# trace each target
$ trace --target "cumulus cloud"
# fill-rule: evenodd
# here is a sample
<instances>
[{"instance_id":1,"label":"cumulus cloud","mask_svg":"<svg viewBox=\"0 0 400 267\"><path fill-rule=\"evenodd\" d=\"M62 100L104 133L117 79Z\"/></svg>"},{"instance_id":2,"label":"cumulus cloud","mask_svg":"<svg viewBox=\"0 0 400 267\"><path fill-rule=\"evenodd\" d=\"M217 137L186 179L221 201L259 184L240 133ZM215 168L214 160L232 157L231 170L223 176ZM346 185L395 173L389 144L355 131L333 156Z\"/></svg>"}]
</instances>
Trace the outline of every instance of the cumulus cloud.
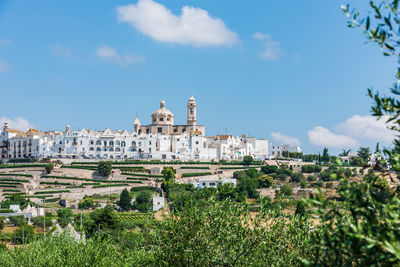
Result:
<instances>
[{"instance_id":1,"label":"cumulus cloud","mask_svg":"<svg viewBox=\"0 0 400 267\"><path fill-rule=\"evenodd\" d=\"M367 116L355 115L337 126L335 128L336 131L344 133L351 136L374 141L380 141L385 143L389 143L393 141L396 135L394 131L388 129L386 122L388 118L383 116L380 120L373 116Z\"/></svg>"},{"instance_id":2,"label":"cumulus cloud","mask_svg":"<svg viewBox=\"0 0 400 267\"><path fill-rule=\"evenodd\" d=\"M34 127L27 119L20 117L14 118L16 119L12 119L5 117L1 117L0 119L0 123L1 129L4 124L5 121L8 120L9 128L14 129L23 130L27 130L30 128L34 128Z\"/></svg>"},{"instance_id":3,"label":"cumulus cloud","mask_svg":"<svg viewBox=\"0 0 400 267\"><path fill-rule=\"evenodd\" d=\"M279 42L272 40L270 35L258 32L253 35L253 38L259 40L263 40L264 42L264 50L258 54L259 57L265 60L269 60L271 61L278 60L282 55L283 57L284 53Z\"/></svg>"},{"instance_id":4,"label":"cumulus cloud","mask_svg":"<svg viewBox=\"0 0 400 267\"><path fill-rule=\"evenodd\" d=\"M163 5L152 0L139 0L137 4L126 5L117 7L118 20L131 25L142 33L157 41L162 42L174 43L198 46L212 46L231 45L237 42L238 38L237 34L227 28L225 24L221 19L211 17L206 10L189 6L182 7L182 13L178 15L173 14L172 11Z\"/></svg>"},{"instance_id":5,"label":"cumulus cloud","mask_svg":"<svg viewBox=\"0 0 400 267\"><path fill-rule=\"evenodd\" d=\"M50 49L55 55L63 57L70 57L72 56L72 52L71 49L67 46L63 46L57 43L57 44L52 45L49 47Z\"/></svg>"},{"instance_id":6,"label":"cumulus cloud","mask_svg":"<svg viewBox=\"0 0 400 267\"><path fill-rule=\"evenodd\" d=\"M271 135L275 141L281 144L288 144L295 145L299 145L301 144L300 140L295 137L291 137L286 135L284 135L278 132L272 132Z\"/></svg>"},{"instance_id":7,"label":"cumulus cloud","mask_svg":"<svg viewBox=\"0 0 400 267\"><path fill-rule=\"evenodd\" d=\"M318 126L307 132L308 133L309 141L313 144L318 146L332 148L349 148L355 147L359 145L358 141L351 137L351 136L339 134L334 133L324 127Z\"/></svg>"},{"instance_id":8,"label":"cumulus cloud","mask_svg":"<svg viewBox=\"0 0 400 267\"><path fill-rule=\"evenodd\" d=\"M0 72L5 72L11 69L10 65L5 61L0 58Z\"/></svg>"},{"instance_id":9,"label":"cumulus cloud","mask_svg":"<svg viewBox=\"0 0 400 267\"><path fill-rule=\"evenodd\" d=\"M109 46L105 45L101 45L103 46L99 46L96 50L96 56L103 59L115 62L122 65L132 64L136 63L140 63L144 61L145 59L143 56L134 54L131 55L121 56L114 47Z\"/></svg>"}]
</instances>

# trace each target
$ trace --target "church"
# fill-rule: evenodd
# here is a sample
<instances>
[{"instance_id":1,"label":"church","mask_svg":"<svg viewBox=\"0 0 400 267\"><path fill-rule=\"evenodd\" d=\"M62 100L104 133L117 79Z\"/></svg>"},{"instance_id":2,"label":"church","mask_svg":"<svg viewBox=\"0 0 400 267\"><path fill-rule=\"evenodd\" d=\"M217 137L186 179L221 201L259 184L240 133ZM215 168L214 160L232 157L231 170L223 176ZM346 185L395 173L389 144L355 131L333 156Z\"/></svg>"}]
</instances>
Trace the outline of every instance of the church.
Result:
<instances>
[{"instance_id":1,"label":"church","mask_svg":"<svg viewBox=\"0 0 400 267\"><path fill-rule=\"evenodd\" d=\"M138 118L135 119L134 124L134 131L139 135L143 133L150 134L173 135L178 135L186 133L193 134L201 135L205 135L205 125L197 125L197 105L194 97L192 95L189 99L187 106L187 125L174 125L174 116L172 112L166 108L166 103L163 99L160 103L160 108L158 109L152 114L151 119L152 123L150 125L142 126Z\"/></svg>"}]
</instances>

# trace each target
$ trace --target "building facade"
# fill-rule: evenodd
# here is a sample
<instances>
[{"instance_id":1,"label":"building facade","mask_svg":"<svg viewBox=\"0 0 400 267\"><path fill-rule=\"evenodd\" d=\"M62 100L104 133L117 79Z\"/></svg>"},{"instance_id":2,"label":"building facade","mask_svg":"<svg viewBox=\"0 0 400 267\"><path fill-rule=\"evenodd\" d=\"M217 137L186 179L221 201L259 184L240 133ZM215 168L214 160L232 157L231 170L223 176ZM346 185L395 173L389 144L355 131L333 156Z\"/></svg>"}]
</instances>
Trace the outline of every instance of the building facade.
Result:
<instances>
[{"instance_id":1,"label":"building facade","mask_svg":"<svg viewBox=\"0 0 400 267\"><path fill-rule=\"evenodd\" d=\"M122 159L148 159L171 160L198 160L202 161L217 160L239 160L248 155L260 160L270 157L271 146L267 140L244 136L240 137L229 135L219 135L212 137L206 136L206 126L197 124L197 104L195 98L191 96L187 104L187 125L174 125L174 114L166 108L166 101L160 101L160 107L151 116L151 125L141 125L140 120L136 117L133 124L133 131L121 130L112 130L108 128L103 131L97 131L85 129L73 130L67 125L64 131L52 131L44 132L33 129L25 131L10 129L6 121L0 133L0 159L21 158L48 158L101 159L117 160Z\"/></svg>"}]
</instances>

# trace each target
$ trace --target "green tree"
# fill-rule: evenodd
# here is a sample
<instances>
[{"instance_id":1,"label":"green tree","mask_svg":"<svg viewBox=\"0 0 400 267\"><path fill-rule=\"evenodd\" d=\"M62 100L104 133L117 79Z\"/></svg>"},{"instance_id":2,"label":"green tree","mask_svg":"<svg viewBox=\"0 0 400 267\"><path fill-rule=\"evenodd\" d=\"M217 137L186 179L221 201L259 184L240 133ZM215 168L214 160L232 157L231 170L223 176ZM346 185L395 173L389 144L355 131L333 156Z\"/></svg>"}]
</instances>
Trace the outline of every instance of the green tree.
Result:
<instances>
[{"instance_id":1,"label":"green tree","mask_svg":"<svg viewBox=\"0 0 400 267\"><path fill-rule=\"evenodd\" d=\"M321 160L326 163L327 163L331 160L330 159L328 151L328 148L324 148L323 151L322 157Z\"/></svg>"},{"instance_id":2,"label":"green tree","mask_svg":"<svg viewBox=\"0 0 400 267\"><path fill-rule=\"evenodd\" d=\"M254 161L253 157L251 156L244 156L243 160L243 164L246 165L251 165Z\"/></svg>"},{"instance_id":3,"label":"green tree","mask_svg":"<svg viewBox=\"0 0 400 267\"><path fill-rule=\"evenodd\" d=\"M271 176L267 175L259 175L261 176L257 177L258 183L260 188L268 188L272 186L274 186L275 182L273 178Z\"/></svg>"},{"instance_id":4,"label":"green tree","mask_svg":"<svg viewBox=\"0 0 400 267\"><path fill-rule=\"evenodd\" d=\"M93 208L95 207L95 203L93 199L89 197L85 196L83 200L79 202L78 207L80 209L88 209Z\"/></svg>"},{"instance_id":5,"label":"green tree","mask_svg":"<svg viewBox=\"0 0 400 267\"><path fill-rule=\"evenodd\" d=\"M39 216L32 219L32 221L34 226L39 227L43 227L43 216ZM52 225L52 219L50 217L46 217L45 215L45 227L51 227Z\"/></svg>"},{"instance_id":6,"label":"green tree","mask_svg":"<svg viewBox=\"0 0 400 267\"><path fill-rule=\"evenodd\" d=\"M296 172L292 174L291 177L291 182L299 183L303 178L304 180L304 176L303 173L299 172Z\"/></svg>"},{"instance_id":7,"label":"green tree","mask_svg":"<svg viewBox=\"0 0 400 267\"><path fill-rule=\"evenodd\" d=\"M54 165L52 164L48 164L45 166L45 170L47 174L50 174L53 169L54 169Z\"/></svg>"},{"instance_id":8,"label":"green tree","mask_svg":"<svg viewBox=\"0 0 400 267\"><path fill-rule=\"evenodd\" d=\"M2 216L1 218L0 216L0 234L3 229L6 223L6 217Z\"/></svg>"},{"instance_id":9,"label":"green tree","mask_svg":"<svg viewBox=\"0 0 400 267\"><path fill-rule=\"evenodd\" d=\"M19 215L17 216L11 216L9 217L10 223L11 223L16 226L21 226L25 224L26 224L26 220L23 215Z\"/></svg>"},{"instance_id":10,"label":"green tree","mask_svg":"<svg viewBox=\"0 0 400 267\"><path fill-rule=\"evenodd\" d=\"M167 167L162 170L163 178L162 189L167 192L168 192L168 188L174 183L175 176L175 172L174 172L173 168L169 167Z\"/></svg>"},{"instance_id":11,"label":"green tree","mask_svg":"<svg viewBox=\"0 0 400 267\"><path fill-rule=\"evenodd\" d=\"M292 196L293 188L288 185L285 184L281 186L279 190L276 191L278 197L279 196L286 197L290 197Z\"/></svg>"},{"instance_id":12,"label":"green tree","mask_svg":"<svg viewBox=\"0 0 400 267\"><path fill-rule=\"evenodd\" d=\"M59 209L57 210L57 214L58 218L57 221L60 225L60 226L64 227L68 225L68 223L72 222L73 218L73 213L71 209L69 208L62 208L64 209Z\"/></svg>"},{"instance_id":13,"label":"green tree","mask_svg":"<svg viewBox=\"0 0 400 267\"><path fill-rule=\"evenodd\" d=\"M107 161L99 161L97 167L97 172L102 176L107 177L111 175L112 171L112 166L111 162Z\"/></svg>"},{"instance_id":14,"label":"green tree","mask_svg":"<svg viewBox=\"0 0 400 267\"><path fill-rule=\"evenodd\" d=\"M134 203L134 208L140 211L141 212L149 212L151 209L151 194L147 191L142 191L144 192L140 192L137 196Z\"/></svg>"},{"instance_id":15,"label":"green tree","mask_svg":"<svg viewBox=\"0 0 400 267\"><path fill-rule=\"evenodd\" d=\"M303 222L292 216L287 219L278 216L268 207L269 203L262 204L258 215L252 217L250 207L245 203L230 202L230 200L220 201L211 199L205 203L193 200L181 212L173 212L170 219L155 229L154 241L155 253L155 260L159 266L292 266L298 264L297 258L305 253L303 244L308 235L309 222ZM290 249L287 248L290 243Z\"/></svg>"},{"instance_id":16,"label":"green tree","mask_svg":"<svg viewBox=\"0 0 400 267\"><path fill-rule=\"evenodd\" d=\"M109 205L102 209L97 209L90 213L89 218L87 218L85 229L89 236L92 236L99 233L99 231L102 232L112 232L116 230L120 229L121 225L119 219L113 210L111 206L110 207Z\"/></svg>"},{"instance_id":17,"label":"green tree","mask_svg":"<svg viewBox=\"0 0 400 267\"><path fill-rule=\"evenodd\" d=\"M30 225L26 224L24 224L14 231L15 241L18 244L28 244L32 241L34 240L35 236L34 227Z\"/></svg>"},{"instance_id":18,"label":"green tree","mask_svg":"<svg viewBox=\"0 0 400 267\"><path fill-rule=\"evenodd\" d=\"M370 149L369 147L360 147L357 153L358 156L363 159L364 163L367 164L369 162L371 154Z\"/></svg>"},{"instance_id":19,"label":"green tree","mask_svg":"<svg viewBox=\"0 0 400 267\"><path fill-rule=\"evenodd\" d=\"M132 209L132 199L127 189L123 189L123 190L120 195L120 199L118 203L122 211L128 211ZM140 194L143 192L139 193Z\"/></svg>"}]
</instances>

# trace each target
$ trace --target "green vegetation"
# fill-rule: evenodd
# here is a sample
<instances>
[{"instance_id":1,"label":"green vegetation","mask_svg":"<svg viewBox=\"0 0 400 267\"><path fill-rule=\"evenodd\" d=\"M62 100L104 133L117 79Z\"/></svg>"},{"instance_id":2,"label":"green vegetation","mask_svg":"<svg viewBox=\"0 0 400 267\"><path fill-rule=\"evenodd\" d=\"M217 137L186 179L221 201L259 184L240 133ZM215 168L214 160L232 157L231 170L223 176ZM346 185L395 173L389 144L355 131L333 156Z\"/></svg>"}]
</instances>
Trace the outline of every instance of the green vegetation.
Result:
<instances>
[{"instance_id":1,"label":"green vegetation","mask_svg":"<svg viewBox=\"0 0 400 267\"><path fill-rule=\"evenodd\" d=\"M193 173L182 173L182 178L190 177L205 176L210 175L213 173L209 172L197 172Z\"/></svg>"},{"instance_id":2,"label":"green vegetation","mask_svg":"<svg viewBox=\"0 0 400 267\"><path fill-rule=\"evenodd\" d=\"M50 191L38 191L33 194L37 195L44 194L48 194L63 193L68 193L71 191L67 190L54 190Z\"/></svg>"},{"instance_id":3,"label":"green vegetation","mask_svg":"<svg viewBox=\"0 0 400 267\"><path fill-rule=\"evenodd\" d=\"M50 174L53 169L54 169L54 165L52 164L48 164L45 166L45 170L47 174Z\"/></svg>"},{"instance_id":4,"label":"green vegetation","mask_svg":"<svg viewBox=\"0 0 400 267\"><path fill-rule=\"evenodd\" d=\"M33 177L33 175L29 174L13 173L0 173L0 176L16 176L29 177Z\"/></svg>"},{"instance_id":5,"label":"green vegetation","mask_svg":"<svg viewBox=\"0 0 400 267\"><path fill-rule=\"evenodd\" d=\"M132 199L127 189L125 189L121 192L120 197L120 199L118 203L122 211L128 211L132 209L132 202L131 204Z\"/></svg>"},{"instance_id":6,"label":"green vegetation","mask_svg":"<svg viewBox=\"0 0 400 267\"><path fill-rule=\"evenodd\" d=\"M3 164L5 165L0 165L0 168L21 168L38 167L44 167L48 164Z\"/></svg>"},{"instance_id":7,"label":"green vegetation","mask_svg":"<svg viewBox=\"0 0 400 267\"><path fill-rule=\"evenodd\" d=\"M133 204L133 209L135 209L142 213L149 212L151 208L151 194L147 191L142 191L137 195L134 203Z\"/></svg>"},{"instance_id":8,"label":"green vegetation","mask_svg":"<svg viewBox=\"0 0 400 267\"><path fill-rule=\"evenodd\" d=\"M118 183L114 184L105 184L97 185L93 185L93 188L97 188L112 187L126 186L130 185L127 183ZM139 181L138 183L140 183Z\"/></svg>"},{"instance_id":9,"label":"green vegetation","mask_svg":"<svg viewBox=\"0 0 400 267\"><path fill-rule=\"evenodd\" d=\"M112 171L112 167L111 162L105 161L99 161L97 165L97 172L102 176L107 177L111 175Z\"/></svg>"}]
</instances>

